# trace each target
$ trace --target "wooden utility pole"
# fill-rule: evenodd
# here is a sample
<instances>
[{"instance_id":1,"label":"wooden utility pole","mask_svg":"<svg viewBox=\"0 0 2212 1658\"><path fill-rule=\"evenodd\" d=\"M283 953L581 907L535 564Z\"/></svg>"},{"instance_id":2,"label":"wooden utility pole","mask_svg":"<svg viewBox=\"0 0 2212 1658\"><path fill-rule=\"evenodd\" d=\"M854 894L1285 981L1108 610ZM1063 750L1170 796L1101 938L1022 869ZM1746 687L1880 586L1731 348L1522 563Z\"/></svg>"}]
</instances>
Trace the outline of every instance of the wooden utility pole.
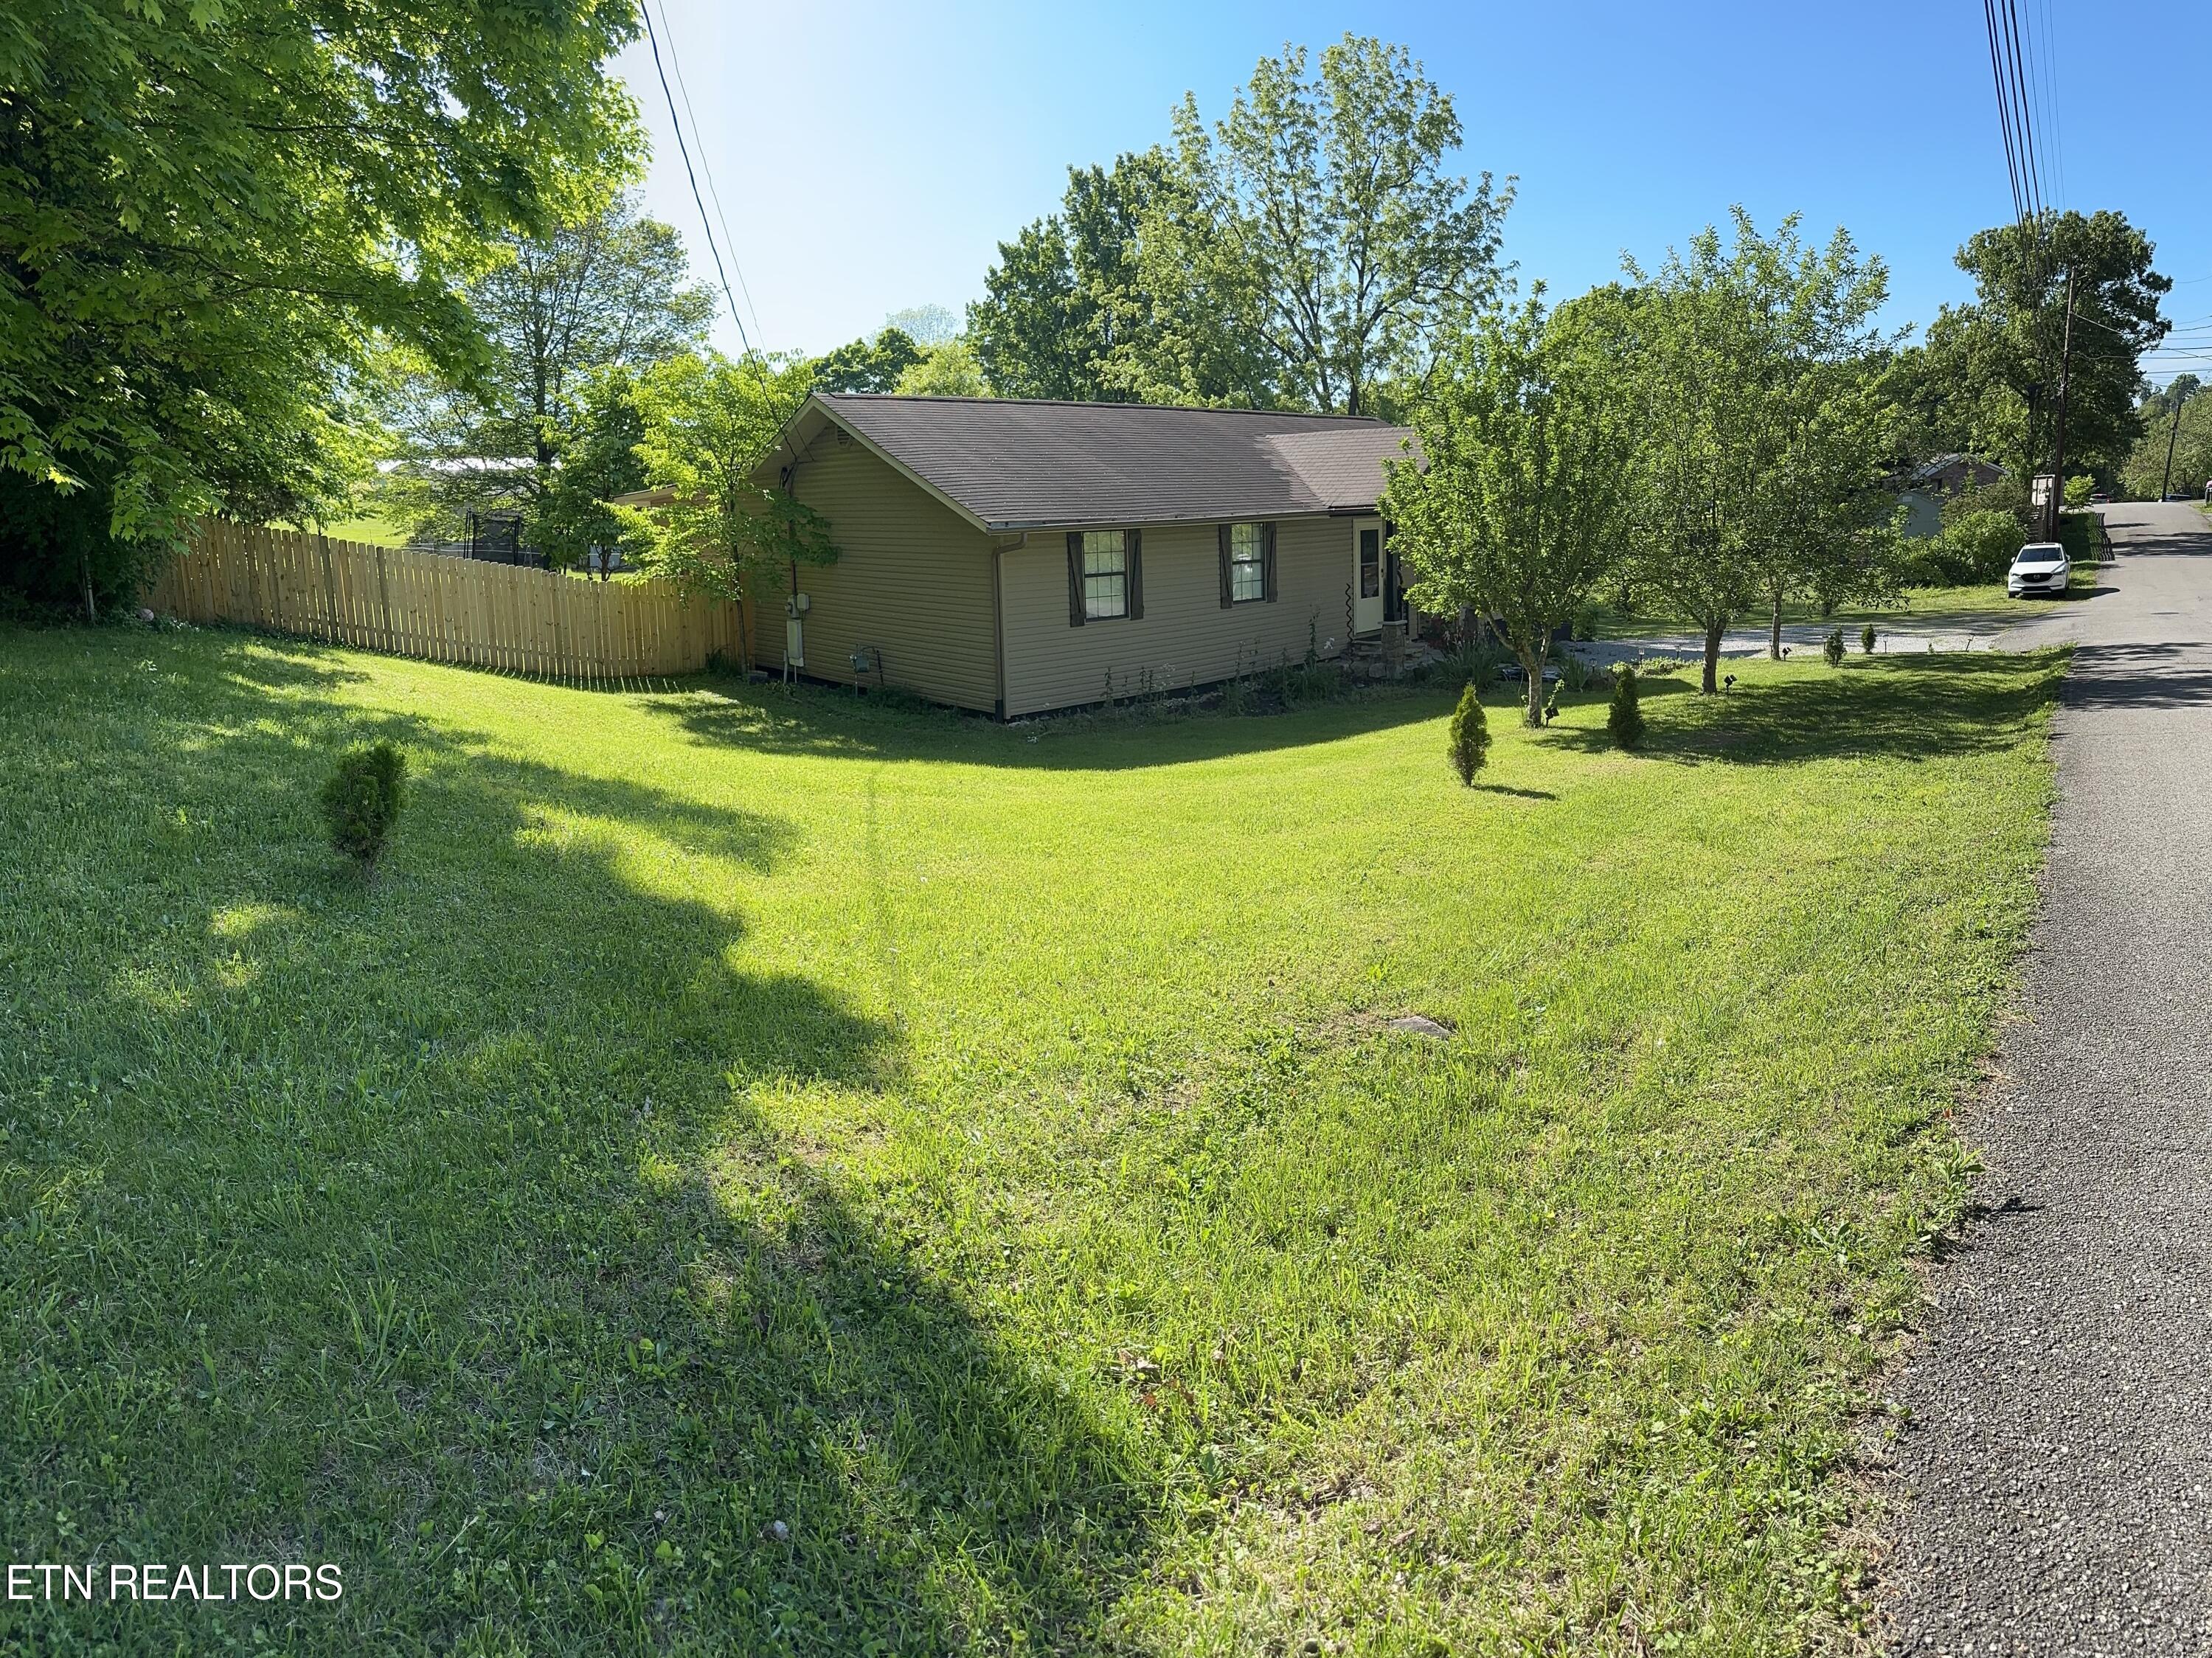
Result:
<instances>
[{"instance_id":1,"label":"wooden utility pole","mask_svg":"<svg viewBox=\"0 0 2212 1658\"><path fill-rule=\"evenodd\" d=\"M2171 476L2178 437L2179 425L2183 405L2186 399L2186 394L2180 392L2178 386L2170 385L2169 391L2173 396L2174 407L2170 431L2168 452L2166 460L2160 495L2161 502L2170 491Z\"/></svg>"},{"instance_id":2,"label":"wooden utility pole","mask_svg":"<svg viewBox=\"0 0 2212 1658\"><path fill-rule=\"evenodd\" d=\"M2067 277L2065 319L2063 337L2061 366L2057 394L2056 436L2050 504L2046 510L2045 539L2057 540L2059 513L2063 494L2066 428L2068 409L2068 380L2070 364L2071 327L2074 319L2075 288L2074 269L2069 264Z\"/></svg>"}]
</instances>

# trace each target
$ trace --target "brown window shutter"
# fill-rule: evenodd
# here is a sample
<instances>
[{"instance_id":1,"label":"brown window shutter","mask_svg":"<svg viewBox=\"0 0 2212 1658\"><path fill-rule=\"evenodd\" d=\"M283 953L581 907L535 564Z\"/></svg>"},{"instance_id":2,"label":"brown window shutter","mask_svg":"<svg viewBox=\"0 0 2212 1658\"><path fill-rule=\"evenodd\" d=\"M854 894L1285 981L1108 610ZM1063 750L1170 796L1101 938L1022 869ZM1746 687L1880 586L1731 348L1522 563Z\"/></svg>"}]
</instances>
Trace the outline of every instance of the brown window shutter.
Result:
<instances>
[{"instance_id":1,"label":"brown window shutter","mask_svg":"<svg viewBox=\"0 0 2212 1658\"><path fill-rule=\"evenodd\" d=\"M1262 574L1264 599L1272 604L1278 599L1276 543L1276 526L1271 522L1261 527L1263 564Z\"/></svg>"},{"instance_id":2,"label":"brown window shutter","mask_svg":"<svg viewBox=\"0 0 2212 1658\"><path fill-rule=\"evenodd\" d=\"M1083 574L1082 539L1080 532L1070 531L1066 537L1069 586L1070 625L1077 628L1085 625L1085 610Z\"/></svg>"},{"instance_id":3,"label":"brown window shutter","mask_svg":"<svg viewBox=\"0 0 2212 1658\"><path fill-rule=\"evenodd\" d=\"M1131 619L1141 619L1144 612L1141 556L1141 531L1131 528L1125 534L1127 585L1127 615Z\"/></svg>"},{"instance_id":4,"label":"brown window shutter","mask_svg":"<svg viewBox=\"0 0 2212 1658\"><path fill-rule=\"evenodd\" d=\"M1219 574L1219 600L1221 608L1231 608L1234 602L1231 562L1231 526L1226 523L1218 526Z\"/></svg>"}]
</instances>

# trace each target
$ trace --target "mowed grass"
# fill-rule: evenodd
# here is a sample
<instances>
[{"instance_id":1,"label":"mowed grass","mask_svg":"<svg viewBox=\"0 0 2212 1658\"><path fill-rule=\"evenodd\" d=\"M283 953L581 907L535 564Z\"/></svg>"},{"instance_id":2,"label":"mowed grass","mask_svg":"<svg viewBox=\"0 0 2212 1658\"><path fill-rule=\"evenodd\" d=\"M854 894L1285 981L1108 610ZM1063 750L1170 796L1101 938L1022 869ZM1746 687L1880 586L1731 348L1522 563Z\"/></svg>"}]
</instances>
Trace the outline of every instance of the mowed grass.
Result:
<instances>
[{"instance_id":1,"label":"mowed grass","mask_svg":"<svg viewBox=\"0 0 2212 1658\"><path fill-rule=\"evenodd\" d=\"M1823 621L1845 627L1856 649L1856 633L1863 623L1904 626L1923 630L1978 625L2020 605L2020 601L2009 599L2002 583L1917 588L1905 591L1893 604L1844 607L1825 616L1817 605L1793 599L1784 607L1784 625L1794 628ZM1600 604L1592 610L1593 632L1601 639L1673 633L1695 638L1703 630L1694 619L1649 605L1626 610L1616 605ZM1735 618L1730 634L1764 634L1770 622L1764 610Z\"/></svg>"},{"instance_id":2,"label":"mowed grass","mask_svg":"<svg viewBox=\"0 0 2212 1658\"><path fill-rule=\"evenodd\" d=\"M337 1603L0 1604L0 1650L31 1654L279 1649L318 1653L1782 1652L1848 1644L1860 1619L1856 1448L1870 1378L1917 1304L1916 1260L1961 1210L1972 1164L1947 1115L1977 1081L2025 932L2051 788L2044 727L2061 659L1984 653L1747 666L1727 698L1652 679L1645 754L1611 751L1595 695L1531 734L1494 702L1492 764L1466 790L1443 760L1447 690L1395 694L1267 717L989 722L709 683L603 695L233 633L0 632L0 1516L11 1561L338 1563ZM379 734L405 744L416 781L387 867L364 884L324 847L312 799L342 744ZM1454 1023L1443 1042L1388 1030L1407 1011Z\"/></svg>"},{"instance_id":3,"label":"mowed grass","mask_svg":"<svg viewBox=\"0 0 2212 1658\"><path fill-rule=\"evenodd\" d=\"M330 539L349 541L390 548L404 548L410 538L411 530L408 525L374 511L339 520L334 520L321 526L323 533ZM298 527L314 528L312 525Z\"/></svg>"},{"instance_id":4,"label":"mowed grass","mask_svg":"<svg viewBox=\"0 0 2212 1658\"><path fill-rule=\"evenodd\" d=\"M1991 623L2027 620L2038 601L2013 598L2002 583L1909 589L1893 604L1874 606L1847 606L1825 616L1814 604L1795 601L1784 605L1784 622L1790 628L1822 622L1844 627L1850 650L1857 651L1860 628L1871 622L1879 630L1899 626L1919 634L1984 629ZM1655 634L1678 634L1694 639L1702 630L1694 620L1656 610L1626 610L1601 605L1593 612L1594 632L1600 640ZM2099 589L2100 567L2077 562L2072 568L2067 597L2085 598ZM1768 623L1765 612L1737 618L1730 634L1764 634Z\"/></svg>"}]
</instances>

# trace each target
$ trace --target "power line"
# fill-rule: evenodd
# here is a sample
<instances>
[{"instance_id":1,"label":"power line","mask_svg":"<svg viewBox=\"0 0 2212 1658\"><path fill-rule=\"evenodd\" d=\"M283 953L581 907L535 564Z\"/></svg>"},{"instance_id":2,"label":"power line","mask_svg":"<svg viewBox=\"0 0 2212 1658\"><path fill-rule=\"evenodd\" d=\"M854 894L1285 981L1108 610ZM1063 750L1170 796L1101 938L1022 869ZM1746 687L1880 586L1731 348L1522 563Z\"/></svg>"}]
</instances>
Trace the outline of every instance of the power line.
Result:
<instances>
[{"instance_id":1,"label":"power line","mask_svg":"<svg viewBox=\"0 0 2212 1658\"><path fill-rule=\"evenodd\" d=\"M2028 18L2020 25L2021 66L2027 90L2027 105L2033 130L2039 133L2041 140L2038 153L2038 176L2040 205L2047 210L2056 207L2054 117L2046 75L2051 55L2046 41L2042 51L2038 50L2035 0L2028 0Z\"/></svg>"},{"instance_id":2,"label":"power line","mask_svg":"<svg viewBox=\"0 0 2212 1658\"><path fill-rule=\"evenodd\" d=\"M702 137L700 166L705 173L708 198L713 202L724 243L729 247L731 268L735 271L738 292L743 295L756 331L766 336L736 252L735 240L729 230L707 148ZM674 69L677 88L696 138L701 135L682 69L682 57L674 40L665 0L660 0L661 28L670 38L670 53Z\"/></svg>"},{"instance_id":3,"label":"power line","mask_svg":"<svg viewBox=\"0 0 2212 1658\"><path fill-rule=\"evenodd\" d=\"M721 286L748 358L754 355L724 268L720 251L715 241L712 222L708 220L665 71L663 68L657 36L653 29L650 7L641 7L654 66L663 90L690 187Z\"/></svg>"},{"instance_id":4,"label":"power line","mask_svg":"<svg viewBox=\"0 0 2212 1658\"><path fill-rule=\"evenodd\" d=\"M2020 164L2009 104L2008 90L2002 65L1996 0L1984 0L1990 59L1996 92L2001 130L2016 221L2027 222L2027 199L2022 188Z\"/></svg>"},{"instance_id":5,"label":"power line","mask_svg":"<svg viewBox=\"0 0 2212 1658\"><path fill-rule=\"evenodd\" d=\"M2059 119L2059 66L2063 61L2063 53L2059 53L2059 30L2051 13L2051 0L2044 0L2044 50L2041 56L2044 67L2044 116L2051 131L2051 149L2057 159L2059 172L2059 208L2066 208L2066 127Z\"/></svg>"},{"instance_id":6,"label":"power line","mask_svg":"<svg viewBox=\"0 0 2212 1658\"><path fill-rule=\"evenodd\" d=\"M2034 143L2033 121L2022 47L2023 34L2019 21L2015 0L2005 0L2004 9L2008 43L2008 69L2013 84L2015 115L2020 129L2024 175L2031 217L2038 226L2042 222L2044 203L2040 181L2040 167Z\"/></svg>"}]
</instances>

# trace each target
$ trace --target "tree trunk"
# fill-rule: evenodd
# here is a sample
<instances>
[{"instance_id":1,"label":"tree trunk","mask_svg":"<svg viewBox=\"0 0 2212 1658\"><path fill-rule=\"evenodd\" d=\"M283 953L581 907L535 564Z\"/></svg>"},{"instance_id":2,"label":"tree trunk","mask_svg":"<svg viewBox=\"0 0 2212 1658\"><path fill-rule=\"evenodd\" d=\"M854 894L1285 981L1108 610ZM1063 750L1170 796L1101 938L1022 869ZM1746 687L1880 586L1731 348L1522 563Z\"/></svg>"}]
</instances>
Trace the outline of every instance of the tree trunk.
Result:
<instances>
[{"instance_id":1,"label":"tree trunk","mask_svg":"<svg viewBox=\"0 0 2212 1658\"><path fill-rule=\"evenodd\" d=\"M1709 622L1706 625L1704 645L1702 683L1701 688L1703 694L1711 695L1717 693L1718 677L1717 670L1725 623L1724 619L1719 622Z\"/></svg>"},{"instance_id":2,"label":"tree trunk","mask_svg":"<svg viewBox=\"0 0 2212 1658\"><path fill-rule=\"evenodd\" d=\"M83 602L88 623L95 624L98 619L88 550L81 551L81 575Z\"/></svg>"},{"instance_id":3,"label":"tree trunk","mask_svg":"<svg viewBox=\"0 0 2212 1658\"><path fill-rule=\"evenodd\" d=\"M1540 728L1543 723L1542 711L1544 696L1544 686L1542 674L1543 659L1540 653L1532 659L1524 653L1519 659L1526 674L1527 690L1524 724L1530 727Z\"/></svg>"},{"instance_id":4,"label":"tree trunk","mask_svg":"<svg viewBox=\"0 0 2212 1658\"><path fill-rule=\"evenodd\" d=\"M1784 598L1781 590L1778 588L1771 594L1770 641L1770 659L1778 662L1783 659L1782 637Z\"/></svg>"}]
</instances>

